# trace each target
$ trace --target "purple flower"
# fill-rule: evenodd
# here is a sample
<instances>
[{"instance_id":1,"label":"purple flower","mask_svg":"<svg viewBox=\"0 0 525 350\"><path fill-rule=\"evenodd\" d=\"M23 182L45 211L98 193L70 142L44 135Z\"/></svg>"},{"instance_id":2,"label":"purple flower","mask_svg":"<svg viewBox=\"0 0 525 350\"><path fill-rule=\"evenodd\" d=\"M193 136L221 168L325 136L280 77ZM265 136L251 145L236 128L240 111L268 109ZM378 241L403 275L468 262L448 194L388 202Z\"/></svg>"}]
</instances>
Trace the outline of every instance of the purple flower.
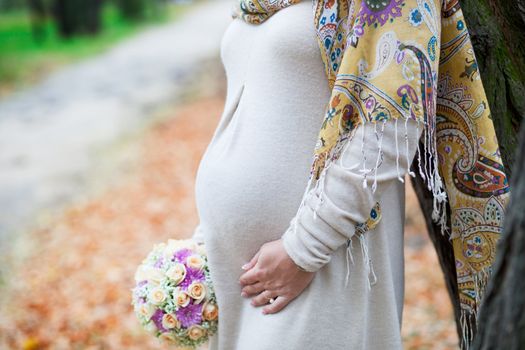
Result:
<instances>
[{"instance_id":1,"label":"purple flower","mask_svg":"<svg viewBox=\"0 0 525 350\"><path fill-rule=\"evenodd\" d=\"M164 332L169 331L163 327L162 324L162 319L165 313L160 309L157 309L151 318L151 319L159 330L162 332Z\"/></svg>"},{"instance_id":2,"label":"purple flower","mask_svg":"<svg viewBox=\"0 0 525 350\"><path fill-rule=\"evenodd\" d=\"M186 275L184 279L180 282L179 286L184 290L186 290L191 283L195 281L197 281L201 282L205 280L204 270L198 270L188 267L186 269Z\"/></svg>"},{"instance_id":3,"label":"purple flower","mask_svg":"<svg viewBox=\"0 0 525 350\"><path fill-rule=\"evenodd\" d=\"M202 311L203 303L195 304L191 301L186 307L179 308L176 312L177 319L180 320L182 326L186 328L190 327L191 325L198 324L202 321Z\"/></svg>"},{"instance_id":4,"label":"purple flower","mask_svg":"<svg viewBox=\"0 0 525 350\"><path fill-rule=\"evenodd\" d=\"M172 261L176 261L182 263L184 263L187 257L193 254L193 251L189 249L185 248L183 248L176 252L173 256Z\"/></svg>"}]
</instances>

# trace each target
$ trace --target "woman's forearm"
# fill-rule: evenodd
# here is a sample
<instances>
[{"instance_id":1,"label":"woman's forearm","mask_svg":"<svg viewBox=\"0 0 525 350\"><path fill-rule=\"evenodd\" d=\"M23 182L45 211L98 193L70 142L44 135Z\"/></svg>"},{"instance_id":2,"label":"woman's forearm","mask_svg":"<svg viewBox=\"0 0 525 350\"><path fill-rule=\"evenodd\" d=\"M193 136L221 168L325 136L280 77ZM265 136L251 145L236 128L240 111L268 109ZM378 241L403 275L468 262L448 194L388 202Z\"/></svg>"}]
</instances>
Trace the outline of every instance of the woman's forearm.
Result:
<instances>
[{"instance_id":1,"label":"woman's forearm","mask_svg":"<svg viewBox=\"0 0 525 350\"><path fill-rule=\"evenodd\" d=\"M390 120L385 122L381 138L382 121L375 126L373 123L367 123L358 127L347 147L337 161L333 162L326 171L324 186L311 189L307 195L305 203L296 214L296 230L292 224L282 236L285 249L295 263L307 271L316 271L330 261L332 253L355 234L355 226L367 220L375 203L381 203L381 194L387 187L405 176L417 151L418 143L423 128L410 118L405 125L405 120L394 121ZM363 188L363 160L366 159L366 169L373 169L376 164L379 148L382 152L377 172L371 171L367 176L367 187ZM375 180L377 186L375 192L371 190Z\"/></svg>"}]
</instances>

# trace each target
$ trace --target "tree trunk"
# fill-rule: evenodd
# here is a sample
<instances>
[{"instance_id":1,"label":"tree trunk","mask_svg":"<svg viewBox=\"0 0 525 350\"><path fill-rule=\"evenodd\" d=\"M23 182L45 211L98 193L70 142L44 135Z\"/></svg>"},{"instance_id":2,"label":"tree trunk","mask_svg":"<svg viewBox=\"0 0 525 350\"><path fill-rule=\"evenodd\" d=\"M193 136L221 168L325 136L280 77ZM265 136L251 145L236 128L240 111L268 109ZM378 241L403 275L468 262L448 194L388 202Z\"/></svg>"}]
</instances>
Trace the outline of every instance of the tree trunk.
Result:
<instances>
[{"instance_id":1,"label":"tree trunk","mask_svg":"<svg viewBox=\"0 0 525 350\"><path fill-rule=\"evenodd\" d=\"M517 144L520 125L525 112L525 87L524 83L525 73L525 14L525 0L512 1L502 0L465 0L461 2L470 33L487 96L500 146L501 153L509 180L512 176L513 159Z\"/></svg>"},{"instance_id":2,"label":"tree trunk","mask_svg":"<svg viewBox=\"0 0 525 350\"><path fill-rule=\"evenodd\" d=\"M525 176L517 176L512 183L511 199L507 211L503 233L497 247L498 251L491 281L489 282L484 300L480 307L478 333L473 342L473 350L497 349L518 350L525 348L525 292L525 278L525 224ZM521 129L521 145L516 155L517 159L515 171L519 174L525 171L525 123Z\"/></svg>"},{"instance_id":3,"label":"tree trunk","mask_svg":"<svg viewBox=\"0 0 525 350\"><path fill-rule=\"evenodd\" d=\"M27 4L29 9L31 25L33 40L38 44L42 43L45 39L45 34L46 14L47 16L45 4L43 0L27 0Z\"/></svg>"},{"instance_id":4,"label":"tree trunk","mask_svg":"<svg viewBox=\"0 0 525 350\"><path fill-rule=\"evenodd\" d=\"M518 133L522 119L525 114L525 44L525 0L510 1L504 0L463 0L461 3L471 37L491 112L500 147L501 154L508 178L511 179L514 161L514 155L518 140ZM430 214L432 210L432 197L417 171L417 158L411 167L418 176L411 179L425 217L429 234L438 255L439 260L446 277L445 282L451 298L455 314L459 339L463 339L459 319L459 306L457 282L455 278L455 261L451 245L447 237L443 237L438 226L432 222ZM508 295L517 299L522 289L507 290ZM525 248L520 252L525 255Z\"/></svg>"},{"instance_id":5,"label":"tree trunk","mask_svg":"<svg viewBox=\"0 0 525 350\"><path fill-rule=\"evenodd\" d=\"M61 37L66 39L78 34L88 34L93 35L98 33L101 28L100 20L103 2L102 0L54 0L52 7L52 11Z\"/></svg>"}]
</instances>

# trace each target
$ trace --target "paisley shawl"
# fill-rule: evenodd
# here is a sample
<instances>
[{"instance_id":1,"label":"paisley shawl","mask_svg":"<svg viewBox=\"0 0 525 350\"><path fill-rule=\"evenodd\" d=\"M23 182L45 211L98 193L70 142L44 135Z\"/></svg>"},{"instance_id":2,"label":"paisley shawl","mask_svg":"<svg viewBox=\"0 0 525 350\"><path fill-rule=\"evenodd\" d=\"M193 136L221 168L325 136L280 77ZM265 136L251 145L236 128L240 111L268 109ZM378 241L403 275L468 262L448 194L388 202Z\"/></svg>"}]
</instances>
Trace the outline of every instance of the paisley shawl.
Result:
<instances>
[{"instance_id":1,"label":"paisley shawl","mask_svg":"<svg viewBox=\"0 0 525 350\"><path fill-rule=\"evenodd\" d=\"M487 100L467 28L458 0L313 0L312 7L319 46L331 92L313 156L308 185L304 195L313 185L323 187L325 170L343 153L345 143L362 123L371 122L384 128L386 120L395 119L395 127L412 119L424 129L417 152L419 173L433 194L433 220L439 224L443 234L448 234L452 243L455 260L461 310L462 348L468 348L474 335L479 307L495 258L497 241L502 230L505 209L510 193ZM253 24L263 23L278 11L302 0L240 0L231 14ZM377 202L370 212L370 219L356 226L356 233L361 235L373 229L381 219L381 203ZM369 188L367 176L375 175L381 161L381 149L376 160L372 159L369 166L363 158L363 188L375 191L376 181ZM411 170L409 176L417 176ZM447 221L447 209L451 211ZM399 180L404 181L400 173Z\"/></svg>"}]
</instances>

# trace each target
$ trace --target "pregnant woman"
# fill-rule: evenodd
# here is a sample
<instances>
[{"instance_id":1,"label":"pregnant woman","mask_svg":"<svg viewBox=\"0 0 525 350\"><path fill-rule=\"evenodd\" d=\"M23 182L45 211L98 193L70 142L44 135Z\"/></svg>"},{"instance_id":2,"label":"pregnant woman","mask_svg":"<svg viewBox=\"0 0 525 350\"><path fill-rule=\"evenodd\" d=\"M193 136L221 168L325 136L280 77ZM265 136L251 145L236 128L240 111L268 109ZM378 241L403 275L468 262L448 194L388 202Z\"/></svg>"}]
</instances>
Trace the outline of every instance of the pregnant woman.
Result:
<instances>
[{"instance_id":1,"label":"pregnant woman","mask_svg":"<svg viewBox=\"0 0 525 350\"><path fill-rule=\"evenodd\" d=\"M442 16L440 2L412 1L297 1L242 0L221 42L221 59L227 75L227 96L222 116L198 169L195 191L200 222L193 236L206 244L212 278L220 310L218 333L210 341L209 350L402 349L400 332L404 292L403 238L405 178L416 155L420 160L419 172L426 180L435 197L434 217L445 224L444 204L451 191L447 192L437 166L448 167L461 148L450 137L449 154L436 139L435 110L439 45L437 39ZM488 123L488 109L473 109L467 113L476 113L479 131L489 134L483 151L494 151L497 147L492 124L481 129L481 123ZM482 88L478 84L469 96L477 108L485 97ZM474 81L476 71L472 71L463 80ZM462 73L452 72L451 81Z\"/></svg>"}]
</instances>

